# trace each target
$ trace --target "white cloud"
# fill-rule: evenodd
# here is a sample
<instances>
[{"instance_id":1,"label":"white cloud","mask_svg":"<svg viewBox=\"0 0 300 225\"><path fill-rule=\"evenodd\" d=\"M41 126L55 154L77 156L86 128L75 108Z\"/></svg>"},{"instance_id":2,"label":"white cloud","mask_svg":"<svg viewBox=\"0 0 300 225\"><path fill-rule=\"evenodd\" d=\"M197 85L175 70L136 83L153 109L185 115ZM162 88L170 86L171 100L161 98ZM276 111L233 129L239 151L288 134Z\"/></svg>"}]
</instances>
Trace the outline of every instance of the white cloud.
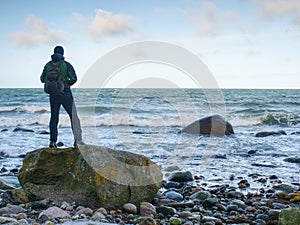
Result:
<instances>
[{"instance_id":1,"label":"white cloud","mask_svg":"<svg viewBox=\"0 0 300 225\"><path fill-rule=\"evenodd\" d=\"M133 28L131 24L130 17L124 14L114 14L110 12L105 11L101 9L97 9L95 17L90 25L89 24L88 32L91 37L95 39L98 39L108 35L115 35L124 34L133 31Z\"/></svg>"},{"instance_id":2,"label":"white cloud","mask_svg":"<svg viewBox=\"0 0 300 225\"><path fill-rule=\"evenodd\" d=\"M25 31L23 32L16 32L10 33L9 37L14 44L18 46L34 46L42 44L50 44L64 41L66 38L66 33L57 30L49 29L47 26L43 21L36 17L32 15L29 15L25 20L24 25L25 23Z\"/></svg>"},{"instance_id":3,"label":"white cloud","mask_svg":"<svg viewBox=\"0 0 300 225\"><path fill-rule=\"evenodd\" d=\"M300 1L298 0L252 0L254 3L261 7L263 17L268 18L272 18L285 16L289 16L293 17L293 22L294 22L299 25L300 25Z\"/></svg>"},{"instance_id":4,"label":"white cloud","mask_svg":"<svg viewBox=\"0 0 300 225\"><path fill-rule=\"evenodd\" d=\"M210 1L204 1L201 5L201 6L199 10L195 12L195 9L185 10L180 10L197 25L197 29L199 33L203 35L210 34L216 34L223 30L224 29L229 25L230 25L235 17L235 13L232 11L225 11L218 8L216 4Z\"/></svg>"}]
</instances>

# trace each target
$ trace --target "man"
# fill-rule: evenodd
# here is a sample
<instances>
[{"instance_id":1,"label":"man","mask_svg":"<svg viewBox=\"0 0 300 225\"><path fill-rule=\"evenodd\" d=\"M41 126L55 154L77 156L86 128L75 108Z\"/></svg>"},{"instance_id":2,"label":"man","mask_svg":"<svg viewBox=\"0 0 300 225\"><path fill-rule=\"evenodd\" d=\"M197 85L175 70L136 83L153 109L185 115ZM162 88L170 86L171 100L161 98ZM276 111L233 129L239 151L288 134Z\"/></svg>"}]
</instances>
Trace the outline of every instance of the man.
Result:
<instances>
[{"instance_id":1,"label":"man","mask_svg":"<svg viewBox=\"0 0 300 225\"><path fill-rule=\"evenodd\" d=\"M57 129L59 118L59 113L61 105L62 105L68 114L71 121L71 125L74 137L74 148L81 144L85 144L82 141L82 133L81 128L80 121L78 117L75 105L74 100L70 87L77 81L77 77L74 69L72 65L68 62L64 60L64 50L62 46L56 46L54 49L54 54L50 56L52 60L47 63L44 67L42 75L40 77L41 82L44 83L46 82L46 77L47 73L53 65L58 65L61 78L63 82L64 86L63 92L58 94L57 93L49 94L51 112L50 125L49 123L50 131L50 142L49 147L53 148L57 148L56 141L57 143L58 129Z\"/></svg>"}]
</instances>

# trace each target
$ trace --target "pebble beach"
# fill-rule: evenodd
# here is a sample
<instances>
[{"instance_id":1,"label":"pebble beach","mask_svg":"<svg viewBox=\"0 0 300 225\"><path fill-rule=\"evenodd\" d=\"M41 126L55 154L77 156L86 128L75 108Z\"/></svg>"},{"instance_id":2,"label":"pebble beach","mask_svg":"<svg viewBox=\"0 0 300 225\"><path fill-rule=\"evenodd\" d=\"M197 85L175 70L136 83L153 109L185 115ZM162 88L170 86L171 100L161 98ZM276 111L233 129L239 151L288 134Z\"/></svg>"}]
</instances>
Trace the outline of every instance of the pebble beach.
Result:
<instances>
[{"instance_id":1,"label":"pebble beach","mask_svg":"<svg viewBox=\"0 0 300 225\"><path fill-rule=\"evenodd\" d=\"M235 224L247 224L251 225L278 224L280 211L292 208L299 209L300 205L300 189L291 184L284 184L275 174L269 177L261 176L257 174L249 174L246 179L232 175L228 179L237 185L232 186L220 184L210 185L205 182L205 178L200 175L194 175L188 171L183 172L166 172L167 179L163 181L163 185L152 202L144 202L139 205L129 204L124 204L122 208L118 209L107 209L103 208L91 209L82 205L78 205L74 202L52 202L44 200L15 205L8 204L0 208L0 220L2 224L45 224L49 225L54 224L124 224L199 224L212 225ZM261 187L255 191L251 190L251 183L260 183ZM10 198L7 195L2 193L2 200Z\"/></svg>"}]
</instances>

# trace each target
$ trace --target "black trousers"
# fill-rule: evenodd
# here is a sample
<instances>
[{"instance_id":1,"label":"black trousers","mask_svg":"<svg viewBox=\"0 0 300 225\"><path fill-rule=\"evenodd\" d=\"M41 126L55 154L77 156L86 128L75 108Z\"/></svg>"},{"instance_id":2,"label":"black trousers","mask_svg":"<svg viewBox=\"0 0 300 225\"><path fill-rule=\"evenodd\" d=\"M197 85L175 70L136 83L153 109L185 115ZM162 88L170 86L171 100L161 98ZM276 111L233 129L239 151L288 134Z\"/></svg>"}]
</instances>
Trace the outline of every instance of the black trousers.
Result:
<instances>
[{"instance_id":1,"label":"black trousers","mask_svg":"<svg viewBox=\"0 0 300 225\"><path fill-rule=\"evenodd\" d=\"M51 115L49 127L50 127L50 141L52 141L57 142L58 130L59 114L61 105L62 105L68 114L70 118L71 122L71 125L74 137L74 141L78 142L83 140L82 139L82 132L79 118L78 117L76 108L74 103L74 99L71 91L70 88L66 88L63 94L61 95L50 94L49 99L50 97L50 103Z\"/></svg>"}]
</instances>

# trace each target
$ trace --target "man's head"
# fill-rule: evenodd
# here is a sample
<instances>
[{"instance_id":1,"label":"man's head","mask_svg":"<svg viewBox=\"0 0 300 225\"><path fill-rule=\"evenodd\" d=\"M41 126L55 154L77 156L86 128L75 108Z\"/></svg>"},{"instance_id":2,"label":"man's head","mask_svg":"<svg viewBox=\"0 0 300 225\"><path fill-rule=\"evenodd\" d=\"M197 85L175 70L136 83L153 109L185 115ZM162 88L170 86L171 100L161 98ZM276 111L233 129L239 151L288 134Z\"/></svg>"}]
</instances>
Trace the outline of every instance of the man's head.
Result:
<instances>
[{"instance_id":1,"label":"man's head","mask_svg":"<svg viewBox=\"0 0 300 225\"><path fill-rule=\"evenodd\" d=\"M59 54L64 55L64 50L62 46L56 46L54 49L54 53L58 53Z\"/></svg>"}]
</instances>

